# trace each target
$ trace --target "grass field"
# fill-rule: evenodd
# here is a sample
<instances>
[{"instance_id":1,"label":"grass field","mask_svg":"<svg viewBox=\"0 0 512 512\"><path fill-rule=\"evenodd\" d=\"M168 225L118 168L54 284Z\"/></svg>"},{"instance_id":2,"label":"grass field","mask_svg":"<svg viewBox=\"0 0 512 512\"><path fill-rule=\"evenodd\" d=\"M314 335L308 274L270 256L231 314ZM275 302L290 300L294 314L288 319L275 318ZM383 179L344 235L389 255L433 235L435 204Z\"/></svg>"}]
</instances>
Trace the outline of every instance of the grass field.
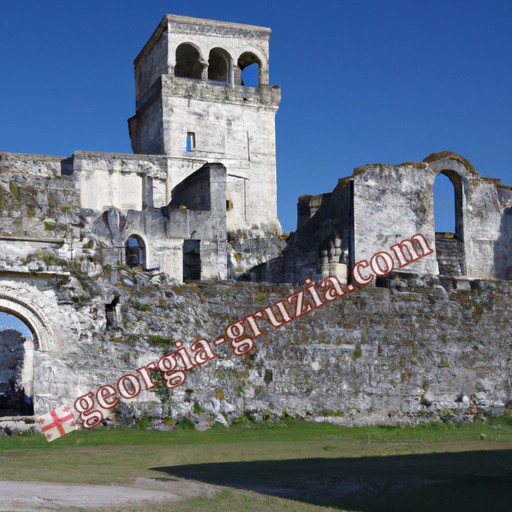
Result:
<instances>
[{"instance_id":1,"label":"grass field","mask_svg":"<svg viewBox=\"0 0 512 512\"><path fill-rule=\"evenodd\" d=\"M228 429L218 426L204 433L182 428L168 433L140 430L98 430L74 432L50 444L36 434L13 437L0 437L0 480L34 480L97 484L130 484L138 477L156 479L161 485L172 484L174 489L182 489L185 500L179 504L138 507L132 510L172 511L287 511L350 510L367 512L509 510L512 475L512 417L503 417L476 424L430 424L412 428L386 427L345 428L327 424L307 423L293 420L271 423L240 425ZM195 498L186 483L191 481L225 487L213 496Z\"/></svg>"}]
</instances>

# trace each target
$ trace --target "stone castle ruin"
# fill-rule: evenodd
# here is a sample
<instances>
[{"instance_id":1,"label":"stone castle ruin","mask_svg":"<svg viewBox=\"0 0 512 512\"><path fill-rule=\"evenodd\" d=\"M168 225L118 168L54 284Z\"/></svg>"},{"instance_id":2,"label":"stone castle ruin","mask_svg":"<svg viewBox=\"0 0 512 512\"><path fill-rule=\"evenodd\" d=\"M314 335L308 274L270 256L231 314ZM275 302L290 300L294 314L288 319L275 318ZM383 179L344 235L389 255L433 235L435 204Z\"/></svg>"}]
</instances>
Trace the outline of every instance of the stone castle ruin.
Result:
<instances>
[{"instance_id":1,"label":"stone castle ruin","mask_svg":"<svg viewBox=\"0 0 512 512\"><path fill-rule=\"evenodd\" d=\"M347 299L337 312L317 312L307 325L297 324L263 342L254 359L230 361L227 356L194 373L188 386L175 392L176 414L200 420L223 417L227 421L239 414L322 416L324 410L337 411L349 421L385 421L421 417L425 411L460 411L472 396L487 411L505 407L510 400L510 361L489 362L496 350L507 351L491 333L511 330L503 315L511 301L508 280L512 278L512 187L482 176L461 156L448 152L434 154L419 163L366 165L340 181L331 193L299 197L297 230L286 238L277 219L275 120L282 92L269 82L269 28L170 15L166 15L134 61L136 108L128 127L134 154L77 151L68 157L0 153L0 310L22 319L33 334L30 340L9 331L0 333L0 417L40 414L115 379L154 358L164 339L192 341L202 336L213 340L230 321L288 294L291 286L310 276L316 281L332 274L348 283L352 264L417 233L425 235L435 252L375 286ZM445 174L453 183L456 217L454 233L435 234L432 190L437 174ZM155 396L142 392L134 411L154 408ZM416 324L405 328L398 320L407 306L415 312ZM428 354L422 353L414 343L425 344L427 326L433 340ZM482 324L467 323L466 309L477 315ZM456 348L462 330L471 348ZM448 315L442 332L435 315Z\"/></svg>"},{"instance_id":2,"label":"stone castle ruin","mask_svg":"<svg viewBox=\"0 0 512 512\"><path fill-rule=\"evenodd\" d=\"M366 165L355 170L351 177L340 179L332 193L300 197L298 204L298 226L282 255L271 262L251 270L251 276L273 282L299 282L307 276L324 277L334 274L345 280L349 278L348 269L357 262L416 233L422 233L435 248L435 253L415 264L414 272L460 278L508 280L512 278L512 186L503 185L498 179L482 178L469 162L459 155L447 152L429 155L424 161L397 165ZM455 204L454 233L435 233L433 192L434 182L439 173L446 175L453 185Z\"/></svg>"}]
</instances>

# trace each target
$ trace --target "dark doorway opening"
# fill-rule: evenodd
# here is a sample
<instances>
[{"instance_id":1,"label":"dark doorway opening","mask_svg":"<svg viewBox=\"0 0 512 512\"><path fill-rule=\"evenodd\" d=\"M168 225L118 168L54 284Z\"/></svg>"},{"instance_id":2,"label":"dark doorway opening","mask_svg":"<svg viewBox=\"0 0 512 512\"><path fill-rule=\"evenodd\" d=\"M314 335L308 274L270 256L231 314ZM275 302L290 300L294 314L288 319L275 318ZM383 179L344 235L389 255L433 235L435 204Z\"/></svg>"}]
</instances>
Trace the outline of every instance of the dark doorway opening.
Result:
<instances>
[{"instance_id":1,"label":"dark doorway opening","mask_svg":"<svg viewBox=\"0 0 512 512\"><path fill-rule=\"evenodd\" d=\"M200 246L200 240L185 240L183 248L183 280L199 280L201 277L201 269Z\"/></svg>"}]
</instances>

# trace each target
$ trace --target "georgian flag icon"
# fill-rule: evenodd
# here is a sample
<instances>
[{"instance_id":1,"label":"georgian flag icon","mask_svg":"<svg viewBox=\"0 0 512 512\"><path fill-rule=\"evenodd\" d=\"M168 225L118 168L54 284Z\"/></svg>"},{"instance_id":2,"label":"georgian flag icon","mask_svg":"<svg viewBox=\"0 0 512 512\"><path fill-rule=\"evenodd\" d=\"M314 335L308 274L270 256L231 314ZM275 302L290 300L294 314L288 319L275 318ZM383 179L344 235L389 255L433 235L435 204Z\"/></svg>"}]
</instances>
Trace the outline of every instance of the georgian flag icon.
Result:
<instances>
[{"instance_id":1,"label":"georgian flag icon","mask_svg":"<svg viewBox=\"0 0 512 512\"><path fill-rule=\"evenodd\" d=\"M41 427L42 431L48 441L50 442L58 438L67 434L72 431L77 429L77 425L68 406L62 406L53 410L37 418Z\"/></svg>"}]
</instances>

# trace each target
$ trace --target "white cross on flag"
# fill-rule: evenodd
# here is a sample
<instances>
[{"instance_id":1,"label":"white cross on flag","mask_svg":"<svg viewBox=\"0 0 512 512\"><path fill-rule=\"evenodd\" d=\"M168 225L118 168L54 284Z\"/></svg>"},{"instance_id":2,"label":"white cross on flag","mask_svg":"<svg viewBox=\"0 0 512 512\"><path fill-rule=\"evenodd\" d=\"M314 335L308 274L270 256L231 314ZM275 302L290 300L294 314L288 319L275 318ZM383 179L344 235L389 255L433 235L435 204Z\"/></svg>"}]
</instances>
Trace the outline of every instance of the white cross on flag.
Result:
<instances>
[{"instance_id":1,"label":"white cross on flag","mask_svg":"<svg viewBox=\"0 0 512 512\"><path fill-rule=\"evenodd\" d=\"M47 413L38 418L43 433L48 441L50 442L78 428L68 406L62 406Z\"/></svg>"}]
</instances>

